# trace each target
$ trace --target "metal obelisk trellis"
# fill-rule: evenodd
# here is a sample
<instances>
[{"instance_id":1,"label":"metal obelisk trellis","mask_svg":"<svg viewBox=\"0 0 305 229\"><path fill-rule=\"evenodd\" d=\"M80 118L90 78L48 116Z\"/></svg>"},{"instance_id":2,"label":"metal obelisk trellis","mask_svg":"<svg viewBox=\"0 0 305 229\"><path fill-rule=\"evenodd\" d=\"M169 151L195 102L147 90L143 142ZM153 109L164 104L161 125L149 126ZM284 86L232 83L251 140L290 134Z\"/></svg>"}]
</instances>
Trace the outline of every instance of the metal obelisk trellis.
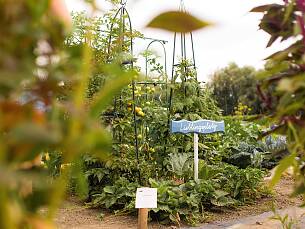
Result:
<instances>
[{"instance_id":1,"label":"metal obelisk trellis","mask_svg":"<svg viewBox=\"0 0 305 229\"><path fill-rule=\"evenodd\" d=\"M107 53L108 58L107 59L108 62L112 62L115 58L120 57L120 55L128 53L129 58L122 60L121 65L123 67L132 69L134 68L133 49L134 36L133 35L133 30L130 16L126 8L127 0L121 0L121 6L118 10L115 15L112 19L112 23L110 27L110 31L104 31L109 33ZM136 111L136 104L137 106L135 91L137 85L142 86L144 85L146 89L148 85L152 85L155 87L158 85L165 85L166 94L165 101L168 102L167 83L168 85L167 68L167 57L165 45L168 42L163 40L144 37L141 39L151 40L146 49L147 52L150 49L152 45L156 43L161 45L164 53L164 73L165 81L154 81L149 78L148 59L146 56L146 64L145 68L146 76L144 82L138 82L135 80L132 81L132 102L134 133L134 142L136 157L139 163L139 149L138 128L138 123ZM111 115L112 120L119 117L124 116L118 112L122 110L123 106L122 101L122 94L114 99L114 109ZM114 138L119 134L123 135L124 133L116 133L115 128L113 128L113 134ZM119 140L118 144L122 143L121 140L121 136L119 136ZM116 29L118 29L118 34L114 34ZM145 96L147 101L147 90ZM117 39L114 43L114 38Z\"/></svg>"},{"instance_id":2,"label":"metal obelisk trellis","mask_svg":"<svg viewBox=\"0 0 305 229\"><path fill-rule=\"evenodd\" d=\"M147 89L147 86L147 85L152 83L154 86L158 85L165 86L164 91L165 89L165 98L167 108L168 106L168 101L169 103L168 94L168 82L167 63L167 54L166 50L165 45L167 42L167 41L156 39L150 39L151 41L148 45L146 49L146 53L147 55L147 53L153 44L158 44L162 46L164 58L164 67L163 65L164 73L164 81L158 82L150 82L149 78L148 67L148 57L146 56L145 61L146 62L145 67L145 83L144 83ZM164 153L166 153L166 143L164 146ZM147 126L145 126L145 127L146 137L147 135ZM146 101L147 99L147 90L146 91Z\"/></svg>"},{"instance_id":3,"label":"metal obelisk trellis","mask_svg":"<svg viewBox=\"0 0 305 229\"><path fill-rule=\"evenodd\" d=\"M121 54L127 51L129 54L129 59L123 60L121 63L122 66L128 66L133 69L134 65L133 54L133 30L130 16L126 8L127 0L121 0L121 6L113 18L109 33L108 46L108 61L111 62L114 57L113 55L123 55ZM133 119L135 143L135 149L137 161L139 160L139 153L137 127L135 105L133 102ZM112 50L111 51L114 28L117 19L119 19L119 33L117 38L120 43L112 56ZM119 107L122 108L122 95L120 98L116 97L114 101L114 117L116 117L120 114L117 113L117 106L121 106ZM136 83L134 79L132 82L132 98L135 102L135 87ZM125 32L127 27L127 33ZM114 131L113 135L115 135L115 131Z\"/></svg>"}]
</instances>

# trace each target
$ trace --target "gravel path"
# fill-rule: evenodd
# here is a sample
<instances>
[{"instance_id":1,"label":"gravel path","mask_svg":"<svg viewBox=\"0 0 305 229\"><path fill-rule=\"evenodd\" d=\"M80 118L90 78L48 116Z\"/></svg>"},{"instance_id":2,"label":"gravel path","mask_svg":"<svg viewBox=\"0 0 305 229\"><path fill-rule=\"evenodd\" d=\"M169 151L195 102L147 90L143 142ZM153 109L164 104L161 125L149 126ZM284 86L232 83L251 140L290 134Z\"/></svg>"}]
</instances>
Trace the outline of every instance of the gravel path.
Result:
<instances>
[{"instance_id":1,"label":"gravel path","mask_svg":"<svg viewBox=\"0 0 305 229\"><path fill-rule=\"evenodd\" d=\"M283 227L280 222L269 218L274 217L274 213L270 211L256 216L252 216L230 221L218 221L205 225L200 226L195 229L279 229ZM305 228L305 208L292 207L277 211L283 217L288 215L291 220L295 221L293 228L299 228L301 229ZM189 227L186 229L194 229L196 227L190 228Z\"/></svg>"}]
</instances>

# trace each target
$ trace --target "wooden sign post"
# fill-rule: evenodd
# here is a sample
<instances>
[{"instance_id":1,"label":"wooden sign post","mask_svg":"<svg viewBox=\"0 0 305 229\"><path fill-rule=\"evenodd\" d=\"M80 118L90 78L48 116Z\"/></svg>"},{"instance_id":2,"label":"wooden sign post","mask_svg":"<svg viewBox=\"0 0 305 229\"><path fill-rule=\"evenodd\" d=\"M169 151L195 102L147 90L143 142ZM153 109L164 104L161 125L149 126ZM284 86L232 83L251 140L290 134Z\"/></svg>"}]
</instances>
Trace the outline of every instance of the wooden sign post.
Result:
<instances>
[{"instance_id":1,"label":"wooden sign post","mask_svg":"<svg viewBox=\"0 0 305 229\"><path fill-rule=\"evenodd\" d=\"M156 208L157 208L157 189L155 188L139 188L137 189L136 198L136 208L139 209L138 214L138 229L148 229L148 215L149 209Z\"/></svg>"},{"instance_id":2,"label":"wooden sign post","mask_svg":"<svg viewBox=\"0 0 305 229\"><path fill-rule=\"evenodd\" d=\"M148 229L148 209L146 208L141 208L140 210L139 208L138 215L138 229Z\"/></svg>"},{"instance_id":3,"label":"wooden sign post","mask_svg":"<svg viewBox=\"0 0 305 229\"><path fill-rule=\"evenodd\" d=\"M185 120L180 120L182 121L171 121L171 133L179 133L183 134L194 133L194 180L197 181L198 179L198 167L199 163L198 152L198 142L199 138L198 134L210 134L220 132L225 132L225 125L224 121L220 121L202 120L195 121L193 122Z\"/></svg>"}]
</instances>

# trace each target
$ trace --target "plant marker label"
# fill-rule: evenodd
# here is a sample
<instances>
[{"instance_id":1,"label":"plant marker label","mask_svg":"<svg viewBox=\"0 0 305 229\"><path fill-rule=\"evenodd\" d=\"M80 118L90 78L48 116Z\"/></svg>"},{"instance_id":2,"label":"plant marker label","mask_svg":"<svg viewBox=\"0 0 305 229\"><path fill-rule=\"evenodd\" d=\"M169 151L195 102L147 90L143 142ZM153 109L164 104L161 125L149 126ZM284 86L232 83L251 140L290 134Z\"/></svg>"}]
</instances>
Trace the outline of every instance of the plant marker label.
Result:
<instances>
[{"instance_id":1,"label":"plant marker label","mask_svg":"<svg viewBox=\"0 0 305 229\"><path fill-rule=\"evenodd\" d=\"M171 121L171 133L179 133L183 134L194 133L194 180L197 181L198 179L198 170L199 165L198 148L198 144L199 138L198 134L209 134L221 132L225 132L225 125L224 121L216 121L204 120L192 121L182 120L180 121Z\"/></svg>"},{"instance_id":2,"label":"plant marker label","mask_svg":"<svg viewBox=\"0 0 305 229\"><path fill-rule=\"evenodd\" d=\"M210 134L220 132L225 132L225 125L224 121L220 121L200 120L192 122L190 121L184 120L180 120L182 121L171 121L171 132L174 133L188 134L189 133L206 134Z\"/></svg>"},{"instance_id":3,"label":"plant marker label","mask_svg":"<svg viewBox=\"0 0 305 229\"><path fill-rule=\"evenodd\" d=\"M135 207L138 209L145 208L150 209L157 208L157 188L137 188L136 197L136 202Z\"/></svg>"}]
</instances>

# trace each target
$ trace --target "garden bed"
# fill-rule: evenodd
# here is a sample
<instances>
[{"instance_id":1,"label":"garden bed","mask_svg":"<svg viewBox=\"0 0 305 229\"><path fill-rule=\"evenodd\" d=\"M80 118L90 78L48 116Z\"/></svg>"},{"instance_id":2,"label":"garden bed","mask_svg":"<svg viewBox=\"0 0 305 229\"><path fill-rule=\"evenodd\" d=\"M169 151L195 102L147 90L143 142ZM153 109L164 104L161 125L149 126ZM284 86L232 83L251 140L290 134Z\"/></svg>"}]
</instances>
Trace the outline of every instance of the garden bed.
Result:
<instances>
[{"instance_id":1,"label":"garden bed","mask_svg":"<svg viewBox=\"0 0 305 229\"><path fill-rule=\"evenodd\" d=\"M64 204L57 215L56 222L59 229L89 229L101 228L106 229L127 229L136 228L138 218L130 216L118 216L110 214L106 214L102 221L98 218L102 210L96 209L86 209L83 204L75 198L69 198ZM273 197L270 197L259 199L252 204L242 206L236 209L223 209L220 211L209 211L208 223L211 223L215 221L227 221L260 214L271 210L274 203L277 208L281 209L301 204L302 200L298 198L288 198L293 188L293 181L289 176L285 176L275 188ZM155 222L150 225L150 228L174 228L170 226L165 227Z\"/></svg>"}]
</instances>

